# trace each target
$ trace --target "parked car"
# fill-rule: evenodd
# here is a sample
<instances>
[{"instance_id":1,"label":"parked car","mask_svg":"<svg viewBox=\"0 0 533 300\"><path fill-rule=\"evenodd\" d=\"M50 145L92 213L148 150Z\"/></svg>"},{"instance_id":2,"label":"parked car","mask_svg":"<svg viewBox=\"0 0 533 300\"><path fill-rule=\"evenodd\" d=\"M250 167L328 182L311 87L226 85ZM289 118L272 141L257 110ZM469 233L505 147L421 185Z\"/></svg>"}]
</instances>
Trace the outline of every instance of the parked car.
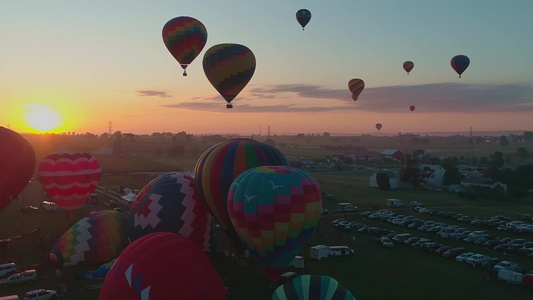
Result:
<instances>
[{"instance_id":1,"label":"parked car","mask_svg":"<svg viewBox=\"0 0 533 300\"><path fill-rule=\"evenodd\" d=\"M387 237L381 237L380 240L381 245L387 248L391 248L393 247L393 243L392 240Z\"/></svg>"},{"instance_id":2,"label":"parked car","mask_svg":"<svg viewBox=\"0 0 533 300\"><path fill-rule=\"evenodd\" d=\"M492 268L497 271L504 269L508 269L512 267L517 266L518 264L513 262L507 261L501 261Z\"/></svg>"},{"instance_id":3,"label":"parked car","mask_svg":"<svg viewBox=\"0 0 533 300\"><path fill-rule=\"evenodd\" d=\"M6 287L13 284L19 283L26 282L30 283L36 280L36 271L37 270L33 269L32 270L28 270L18 273L10 275L7 279L1 280L0 281L0 285Z\"/></svg>"},{"instance_id":4,"label":"parked car","mask_svg":"<svg viewBox=\"0 0 533 300\"><path fill-rule=\"evenodd\" d=\"M493 248L501 243L500 240L496 239L492 239L494 240L489 240L484 243L483 245L488 248L491 249L495 249Z\"/></svg>"},{"instance_id":5,"label":"parked car","mask_svg":"<svg viewBox=\"0 0 533 300\"><path fill-rule=\"evenodd\" d=\"M346 219L344 218L339 218L337 219L336 219L332 221L332 225L334 225L342 221L346 221Z\"/></svg>"},{"instance_id":6,"label":"parked car","mask_svg":"<svg viewBox=\"0 0 533 300\"><path fill-rule=\"evenodd\" d=\"M454 258L459 255L467 251L466 250L466 249L462 247L455 247L457 248L452 248L446 251L442 254L444 256L442 257Z\"/></svg>"},{"instance_id":7,"label":"parked car","mask_svg":"<svg viewBox=\"0 0 533 300\"><path fill-rule=\"evenodd\" d=\"M441 255L446 251L452 248L450 247L452 246L442 246L434 250L434 253L437 254Z\"/></svg>"},{"instance_id":8,"label":"parked car","mask_svg":"<svg viewBox=\"0 0 533 300\"><path fill-rule=\"evenodd\" d=\"M455 260L459 262L466 262L466 260L470 257L474 255L474 253L470 252L465 252L460 254L455 257Z\"/></svg>"},{"instance_id":9,"label":"parked car","mask_svg":"<svg viewBox=\"0 0 533 300\"><path fill-rule=\"evenodd\" d=\"M411 201L410 204L411 207L420 206L424 205L420 202L418 201Z\"/></svg>"},{"instance_id":10,"label":"parked car","mask_svg":"<svg viewBox=\"0 0 533 300\"><path fill-rule=\"evenodd\" d=\"M330 211L328 209L324 208L322 208L321 213L321 215L328 216L330 215Z\"/></svg>"},{"instance_id":11,"label":"parked car","mask_svg":"<svg viewBox=\"0 0 533 300\"><path fill-rule=\"evenodd\" d=\"M403 243L407 245L411 245L416 242L421 238L419 237L414 236L412 237L411 237L404 241Z\"/></svg>"},{"instance_id":12,"label":"parked car","mask_svg":"<svg viewBox=\"0 0 533 300\"><path fill-rule=\"evenodd\" d=\"M482 254L474 254L466 259L466 262L475 266L490 258L489 256Z\"/></svg>"},{"instance_id":13,"label":"parked car","mask_svg":"<svg viewBox=\"0 0 533 300\"><path fill-rule=\"evenodd\" d=\"M58 299L58 294L55 290L37 289L38 290L33 290L26 293L23 299L26 300L41 300Z\"/></svg>"},{"instance_id":14,"label":"parked car","mask_svg":"<svg viewBox=\"0 0 533 300\"><path fill-rule=\"evenodd\" d=\"M501 261L499 258L489 258L489 259L482 262L481 265L482 267L487 269L491 269Z\"/></svg>"}]
</instances>

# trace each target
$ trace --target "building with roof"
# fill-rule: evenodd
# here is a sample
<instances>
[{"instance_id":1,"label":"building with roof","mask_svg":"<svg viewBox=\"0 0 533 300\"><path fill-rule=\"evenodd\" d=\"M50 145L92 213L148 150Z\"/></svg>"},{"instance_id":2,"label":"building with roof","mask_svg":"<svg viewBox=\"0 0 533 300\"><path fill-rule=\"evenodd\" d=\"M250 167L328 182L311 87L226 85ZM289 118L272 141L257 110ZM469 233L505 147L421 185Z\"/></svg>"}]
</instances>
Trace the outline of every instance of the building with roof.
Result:
<instances>
[{"instance_id":1,"label":"building with roof","mask_svg":"<svg viewBox=\"0 0 533 300\"><path fill-rule=\"evenodd\" d=\"M397 189L398 187L398 181L399 177L397 173L393 171L389 170L380 170L375 172L370 176L369 181L369 186L372 187L379 188L379 186L377 183L377 178L378 174L383 173L387 175L389 179L390 188L393 189Z\"/></svg>"}]
</instances>

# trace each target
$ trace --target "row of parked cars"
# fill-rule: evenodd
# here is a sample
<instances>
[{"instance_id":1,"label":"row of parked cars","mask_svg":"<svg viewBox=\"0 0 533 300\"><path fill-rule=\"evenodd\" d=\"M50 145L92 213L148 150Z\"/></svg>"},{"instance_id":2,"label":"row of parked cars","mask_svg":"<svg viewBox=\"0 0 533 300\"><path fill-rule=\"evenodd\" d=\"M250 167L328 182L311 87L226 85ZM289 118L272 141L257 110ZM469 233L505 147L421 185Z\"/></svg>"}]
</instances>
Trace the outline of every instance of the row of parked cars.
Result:
<instances>
[{"instance_id":1,"label":"row of parked cars","mask_svg":"<svg viewBox=\"0 0 533 300\"><path fill-rule=\"evenodd\" d=\"M480 219L466 215L443 211L423 208L421 208L416 211L427 214L441 216L445 218L452 219L461 222L469 223L474 225L478 225L485 228L497 229L502 231L511 232L522 235L533 235L533 220L530 218L525 218L522 220L512 220L511 218L501 215L492 216L490 219Z\"/></svg>"},{"instance_id":2,"label":"row of parked cars","mask_svg":"<svg viewBox=\"0 0 533 300\"><path fill-rule=\"evenodd\" d=\"M430 220L422 220L417 217L412 215L406 216L399 214L395 214L389 210L383 210L366 214L369 219L379 219L397 225L403 226L415 230L423 232L432 233L443 238L466 242L483 246L488 249L493 249L506 254L513 253L533 259L533 242L522 238L499 238L492 235L484 230L471 231L466 228Z\"/></svg>"}]
</instances>

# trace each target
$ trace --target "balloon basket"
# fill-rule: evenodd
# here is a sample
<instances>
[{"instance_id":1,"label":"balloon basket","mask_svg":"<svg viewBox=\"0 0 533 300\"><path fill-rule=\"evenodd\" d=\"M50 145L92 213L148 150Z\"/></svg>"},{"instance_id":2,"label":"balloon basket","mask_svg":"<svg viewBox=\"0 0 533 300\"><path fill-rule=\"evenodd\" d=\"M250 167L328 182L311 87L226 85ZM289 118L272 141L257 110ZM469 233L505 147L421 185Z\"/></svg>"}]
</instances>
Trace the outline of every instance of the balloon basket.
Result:
<instances>
[{"instance_id":1,"label":"balloon basket","mask_svg":"<svg viewBox=\"0 0 533 300\"><path fill-rule=\"evenodd\" d=\"M228 104L227 103L226 108L229 109L233 108L233 105L232 104Z\"/></svg>"}]
</instances>

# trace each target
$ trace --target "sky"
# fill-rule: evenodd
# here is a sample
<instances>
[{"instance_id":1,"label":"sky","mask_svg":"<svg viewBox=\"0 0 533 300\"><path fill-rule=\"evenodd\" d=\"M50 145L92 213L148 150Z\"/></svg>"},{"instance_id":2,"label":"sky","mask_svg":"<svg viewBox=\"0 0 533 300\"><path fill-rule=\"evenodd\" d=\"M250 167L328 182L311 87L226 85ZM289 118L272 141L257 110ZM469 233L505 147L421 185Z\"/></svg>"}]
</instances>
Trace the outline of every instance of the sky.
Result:
<instances>
[{"instance_id":1,"label":"sky","mask_svg":"<svg viewBox=\"0 0 533 300\"><path fill-rule=\"evenodd\" d=\"M21 132L68 132L101 134L109 131L109 121L113 132L144 134L184 131L195 134L266 134L268 126L272 134L318 133L347 134L377 133L375 123L384 125L379 133L454 132L509 130L513 131L533 130L533 39L532 0L452 0L292 1L280 0L258 1L235 0L113 1L58 1L2 0L0 4L0 125ZM249 83L232 102L234 109L226 109L226 102L206 78L201 61L207 49L220 43L237 43L247 46L256 56L256 70ZM166 22L178 16L190 16L205 24L208 34L206 46L187 69L188 76L182 76L182 69L166 48L162 38L162 29ZM470 65L460 78L450 66L450 61L456 54L470 57ZM365 87L357 101L353 101L347 83L354 78L364 79ZM294 14L301 8L308 9L313 16L303 31ZM409 75L402 68L403 61L414 61L414 68ZM412 112L408 109L412 104L417 108Z\"/></svg>"}]
</instances>

